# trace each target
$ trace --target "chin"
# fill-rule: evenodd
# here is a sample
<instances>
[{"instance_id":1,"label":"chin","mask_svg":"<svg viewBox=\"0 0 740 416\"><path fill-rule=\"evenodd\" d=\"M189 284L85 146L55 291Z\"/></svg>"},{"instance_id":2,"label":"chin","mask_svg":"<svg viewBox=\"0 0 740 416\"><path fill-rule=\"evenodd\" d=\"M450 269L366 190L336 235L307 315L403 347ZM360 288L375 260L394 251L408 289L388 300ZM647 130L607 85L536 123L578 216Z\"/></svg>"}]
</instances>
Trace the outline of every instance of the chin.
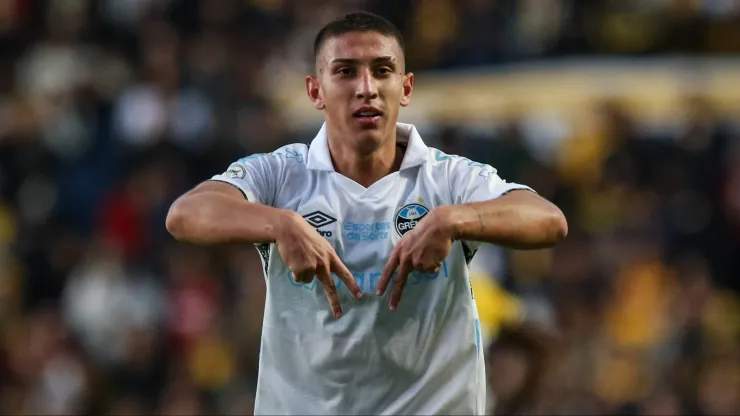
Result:
<instances>
[{"instance_id":1,"label":"chin","mask_svg":"<svg viewBox=\"0 0 740 416\"><path fill-rule=\"evenodd\" d=\"M372 130L364 130L359 132L356 136L356 144L358 149L363 152L372 152L381 147L383 143L384 135L382 131L378 129L374 129Z\"/></svg>"}]
</instances>

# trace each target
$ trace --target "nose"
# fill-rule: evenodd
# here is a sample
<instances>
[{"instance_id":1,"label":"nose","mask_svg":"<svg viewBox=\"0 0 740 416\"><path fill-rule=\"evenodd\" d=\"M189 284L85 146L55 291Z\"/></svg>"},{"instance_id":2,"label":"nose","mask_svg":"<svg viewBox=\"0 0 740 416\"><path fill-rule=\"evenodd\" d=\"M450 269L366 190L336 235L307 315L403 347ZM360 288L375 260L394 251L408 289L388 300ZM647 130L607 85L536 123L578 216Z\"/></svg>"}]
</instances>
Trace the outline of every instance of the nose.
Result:
<instances>
[{"instance_id":1,"label":"nose","mask_svg":"<svg viewBox=\"0 0 740 416\"><path fill-rule=\"evenodd\" d=\"M369 100L377 98L378 94L377 85L376 81L369 69L364 69L358 78L358 82L356 94L356 98L363 100Z\"/></svg>"}]
</instances>

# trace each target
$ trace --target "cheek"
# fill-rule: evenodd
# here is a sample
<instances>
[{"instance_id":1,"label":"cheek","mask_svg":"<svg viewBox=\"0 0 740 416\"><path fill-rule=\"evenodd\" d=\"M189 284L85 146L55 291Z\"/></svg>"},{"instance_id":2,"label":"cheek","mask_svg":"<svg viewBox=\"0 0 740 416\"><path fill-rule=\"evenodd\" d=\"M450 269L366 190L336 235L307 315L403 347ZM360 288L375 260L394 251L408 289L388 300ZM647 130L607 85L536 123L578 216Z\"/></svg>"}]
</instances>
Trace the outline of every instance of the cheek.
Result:
<instances>
[{"instance_id":1,"label":"cheek","mask_svg":"<svg viewBox=\"0 0 740 416\"><path fill-rule=\"evenodd\" d=\"M404 91L403 85L401 83L397 83L393 83L388 85L382 88L382 94L386 100L391 101L399 101L403 95Z\"/></svg>"},{"instance_id":2,"label":"cheek","mask_svg":"<svg viewBox=\"0 0 740 416\"><path fill-rule=\"evenodd\" d=\"M335 107L342 107L347 101L353 97L352 93L348 88L334 85L322 88L321 94L321 98L325 101L325 105Z\"/></svg>"}]
</instances>

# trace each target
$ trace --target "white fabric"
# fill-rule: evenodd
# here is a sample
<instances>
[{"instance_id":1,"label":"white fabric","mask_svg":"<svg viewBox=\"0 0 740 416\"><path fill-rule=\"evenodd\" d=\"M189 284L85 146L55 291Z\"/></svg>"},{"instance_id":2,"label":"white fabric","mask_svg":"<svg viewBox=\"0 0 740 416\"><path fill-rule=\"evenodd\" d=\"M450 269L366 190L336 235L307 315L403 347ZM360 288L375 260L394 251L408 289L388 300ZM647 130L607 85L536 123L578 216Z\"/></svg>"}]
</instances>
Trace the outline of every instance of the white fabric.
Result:
<instances>
[{"instance_id":1,"label":"white fabric","mask_svg":"<svg viewBox=\"0 0 740 416\"><path fill-rule=\"evenodd\" d=\"M345 265L352 271L365 296L356 301L336 277L344 314L339 320L332 316L324 293L319 283L299 285L293 282L274 245L258 247L266 267L267 294L263 327L255 414L484 414L486 391L485 368L476 306L472 295L465 253L477 249L478 243L456 241L440 272L433 275L411 274L397 312L388 311L389 291L380 299L373 292L394 245L401 237L399 230L410 229L417 218L436 206L481 201L498 197L511 190L531 188L503 181L492 167L426 147L414 126L398 123L398 140L407 147L401 169L366 188L334 171L329 153L325 125L308 148L304 143L285 146L272 153L249 156L232 164L225 173L212 178L238 187L250 201L300 212L333 246Z\"/></svg>"}]
</instances>

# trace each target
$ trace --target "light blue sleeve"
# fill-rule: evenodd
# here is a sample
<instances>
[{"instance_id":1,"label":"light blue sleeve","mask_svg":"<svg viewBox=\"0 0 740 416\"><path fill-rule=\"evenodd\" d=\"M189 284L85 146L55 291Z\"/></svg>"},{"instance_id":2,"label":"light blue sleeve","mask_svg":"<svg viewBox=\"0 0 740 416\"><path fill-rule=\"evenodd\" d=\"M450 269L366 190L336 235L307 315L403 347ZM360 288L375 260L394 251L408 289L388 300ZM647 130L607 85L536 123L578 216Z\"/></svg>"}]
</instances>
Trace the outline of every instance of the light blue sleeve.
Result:
<instances>
[{"instance_id":1,"label":"light blue sleeve","mask_svg":"<svg viewBox=\"0 0 740 416\"><path fill-rule=\"evenodd\" d=\"M449 157L448 163L449 181L453 204L460 204L485 201L498 198L514 190L526 190L535 192L531 187L521 184L508 182L499 176L495 168L487 164L476 162L460 156L443 155ZM465 241L466 249L475 252L480 246L480 242Z\"/></svg>"},{"instance_id":2,"label":"light blue sleeve","mask_svg":"<svg viewBox=\"0 0 740 416\"><path fill-rule=\"evenodd\" d=\"M243 158L231 164L223 173L215 175L210 179L228 183L240 190L248 201L274 207L276 196L286 176L286 171L293 166L303 165L305 161L306 145L295 144L284 146L270 153L258 153Z\"/></svg>"}]
</instances>

